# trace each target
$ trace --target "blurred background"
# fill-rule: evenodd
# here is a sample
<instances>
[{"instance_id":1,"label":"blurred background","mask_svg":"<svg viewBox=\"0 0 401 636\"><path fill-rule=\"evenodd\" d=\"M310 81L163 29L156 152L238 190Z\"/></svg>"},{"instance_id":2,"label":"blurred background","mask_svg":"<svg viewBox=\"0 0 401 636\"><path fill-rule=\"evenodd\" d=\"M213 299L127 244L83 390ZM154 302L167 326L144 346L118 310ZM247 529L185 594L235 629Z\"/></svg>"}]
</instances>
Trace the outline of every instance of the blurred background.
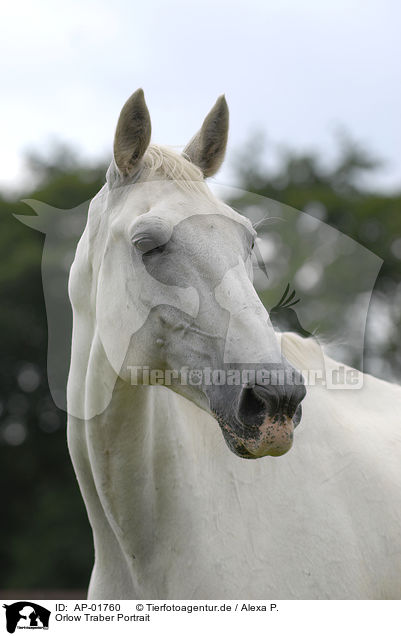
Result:
<instances>
[{"instance_id":1,"label":"blurred background","mask_svg":"<svg viewBox=\"0 0 401 636\"><path fill-rule=\"evenodd\" d=\"M56 4L40 0L36 3L16 2L2 9L0 52L2 87L0 198L1 359L0 364L0 475L3 517L0 527L0 597L18 598L27 589L31 597L54 598L84 595L93 559L91 535L66 448L65 413L54 404L47 381L47 324L41 274L44 235L17 221L12 215L33 213L21 200L32 198L68 211L88 201L103 186L118 114L128 95L142 85L152 118L154 142L182 146L191 138L219 94L225 92L231 113L231 131L226 164L214 181L231 187L229 202L256 222L266 216L281 219L293 209L303 212L292 225L268 223L258 227L269 278L257 277L259 292L269 310L278 303L288 275L304 310L302 325L307 331L323 329L334 313L324 296L324 288L335 272L335 286L348 290L349 302L342 312L335 308L338 332L348 329L357 295L369 294L370 308L365 337L363 370L386 380L401 382L401 159L400 4L394 0L346 1L327 2L287 0L278 3L257 1L184 3L180 1L137 3L82 0ZM364 271L350 266L341 251L318 250L323 224L353 239L383 261L372 295L363 287ZM291 273L275 275L279 263L293 262ZM344 350L346 360L361 368L361 360Z\"/></svg>"}]
</instances>

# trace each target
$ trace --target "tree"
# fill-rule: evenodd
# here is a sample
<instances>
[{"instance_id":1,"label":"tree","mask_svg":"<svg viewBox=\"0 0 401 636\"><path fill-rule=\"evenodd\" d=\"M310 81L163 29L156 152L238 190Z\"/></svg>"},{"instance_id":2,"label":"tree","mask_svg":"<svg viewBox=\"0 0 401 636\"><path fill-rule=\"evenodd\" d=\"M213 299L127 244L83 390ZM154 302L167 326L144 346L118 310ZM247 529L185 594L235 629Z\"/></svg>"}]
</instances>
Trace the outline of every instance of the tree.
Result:
<instances>
[{"instance_id":1,"label":"tree","mask_svg":"<svg viewBox=\"0 0 401 636\"><path fill-rule=\"evenodd\" d=\"M18 222L12 214L32 214L32 210L19 200L0 197L0 240L1 320L2 356L0 362L0 451L2 506L5 523L1 523L0 558L3 588L74 588L86 585L93 560L91 533L66 446L66 414L55 406L49 391L46 366L47 344L47 327L41 275L43 235ZM37 156L31 156L31 168L38 185L29 196L57 207L69 209L91 198L104 184L105 166L84 166L70 151L62 153L61 149L47 162Z\"/></svg>"}]
</instances>

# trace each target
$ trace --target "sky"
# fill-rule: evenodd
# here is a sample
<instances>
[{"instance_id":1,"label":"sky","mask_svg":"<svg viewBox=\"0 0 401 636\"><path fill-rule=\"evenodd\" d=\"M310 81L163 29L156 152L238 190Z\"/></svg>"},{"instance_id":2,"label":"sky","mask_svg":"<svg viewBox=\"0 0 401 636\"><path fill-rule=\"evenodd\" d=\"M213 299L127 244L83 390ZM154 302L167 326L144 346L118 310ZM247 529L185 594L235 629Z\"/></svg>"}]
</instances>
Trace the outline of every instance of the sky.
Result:
<instances>
[{"instance_id":1,"label":"sky","mask_svg":"<svg viewBox=\"0 0 401 636\"><path fill-rule=\"evenodd\" d=\"M127 97L142 86L152 118L153 142L183 147L197 130L219 94L225 93L230 109L230 132L227 161L217 180L228 185L237 185L233 165L236 157L252 134L266 137L265 163L277 161L277 148L292 148L299 152L315 149L329 163L336 157L336 133L344 128L351 137L385 162L380 172L367 185L373 188L394 189L401 186L401 37L401 3L397 0L224 0L185 2L181 0L134 2L126 0L72 0L63 3L46 0L3 2L0 30L1 125L0 189L19 188L26 175L23 155L32 150L46 155L55 141L68 142L89 160L111 156L113 136L119 112Z\"/></svg>"}]
</instances>

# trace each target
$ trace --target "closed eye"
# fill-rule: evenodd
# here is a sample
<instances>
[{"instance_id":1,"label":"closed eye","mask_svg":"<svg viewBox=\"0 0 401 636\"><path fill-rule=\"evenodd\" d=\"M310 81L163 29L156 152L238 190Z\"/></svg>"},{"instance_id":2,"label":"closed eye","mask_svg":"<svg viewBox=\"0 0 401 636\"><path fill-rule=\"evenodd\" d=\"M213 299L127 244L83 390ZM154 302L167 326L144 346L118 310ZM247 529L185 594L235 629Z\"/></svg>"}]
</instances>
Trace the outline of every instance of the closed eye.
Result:
<instances>
[{"instance_id":1,"label":"closed eye","mask_svg":"<svg viewBox=\"0 0 401 636\"><path fill-rule=\"evenodd\" d=\"M160 239L148 235L144 236L137 236L132 239L132 243L137 250L145 254L148 254L160 251L161 252L165 248L166 243L162 244L160 243Z\"/></svg>"},{"instance_id":2,"label":"closed eye","mask_svg":"<svg viewBox=\"0 0 401 636\"><path fill-rule=\"evenodd\" d=\"M165 249L166 245L167 244L165 244L153 248L153 249L148 250L144 253L144 257L146 257L154 255L163 253Z\"/></svg>"}]
</instances>

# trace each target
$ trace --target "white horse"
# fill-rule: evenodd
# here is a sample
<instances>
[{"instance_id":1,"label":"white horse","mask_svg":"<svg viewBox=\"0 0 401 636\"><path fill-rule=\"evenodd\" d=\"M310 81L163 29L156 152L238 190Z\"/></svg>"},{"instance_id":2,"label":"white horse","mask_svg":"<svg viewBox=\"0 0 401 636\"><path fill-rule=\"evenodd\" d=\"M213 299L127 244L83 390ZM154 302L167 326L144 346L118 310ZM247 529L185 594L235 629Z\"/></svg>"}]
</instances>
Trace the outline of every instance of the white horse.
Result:
<instances>
[{"instance_id":1,"label":"white horse","mask_svg":"<svg viewBox=\"0 0 401 636\"><path fill-rule=\"evenodd\" d=\"M401 388L365 375L362 389L329 391L322 383L304 388L299 371L322 365L320 351L315 343L290 333L278 337L252 285L250 261L254 232L248 220L214 197L203 180L216 172L224 157L229 114L224 98L220 98L182 156L150 144L150 120L141 89L125 103L118 122L107 183L91 203L86 228L78 246L70 278L70 293L74 317L72 356L68 388L69 420L69 448L94 535L95 561L89 589L89 598L238 599L365 599L401 597ZM226 381L205 381L203 371L224 371ZM294 426L300 421L302 398L303 416L291 453L279 458L292 446ZM260 372L254 380L243 381L243 370ZM193 370L201 370L199 382L184 380ZM325 359L326 373L335 365L330 359ZM274 372L282 380L273 383Z\"/></svg>"}]
</instances>

